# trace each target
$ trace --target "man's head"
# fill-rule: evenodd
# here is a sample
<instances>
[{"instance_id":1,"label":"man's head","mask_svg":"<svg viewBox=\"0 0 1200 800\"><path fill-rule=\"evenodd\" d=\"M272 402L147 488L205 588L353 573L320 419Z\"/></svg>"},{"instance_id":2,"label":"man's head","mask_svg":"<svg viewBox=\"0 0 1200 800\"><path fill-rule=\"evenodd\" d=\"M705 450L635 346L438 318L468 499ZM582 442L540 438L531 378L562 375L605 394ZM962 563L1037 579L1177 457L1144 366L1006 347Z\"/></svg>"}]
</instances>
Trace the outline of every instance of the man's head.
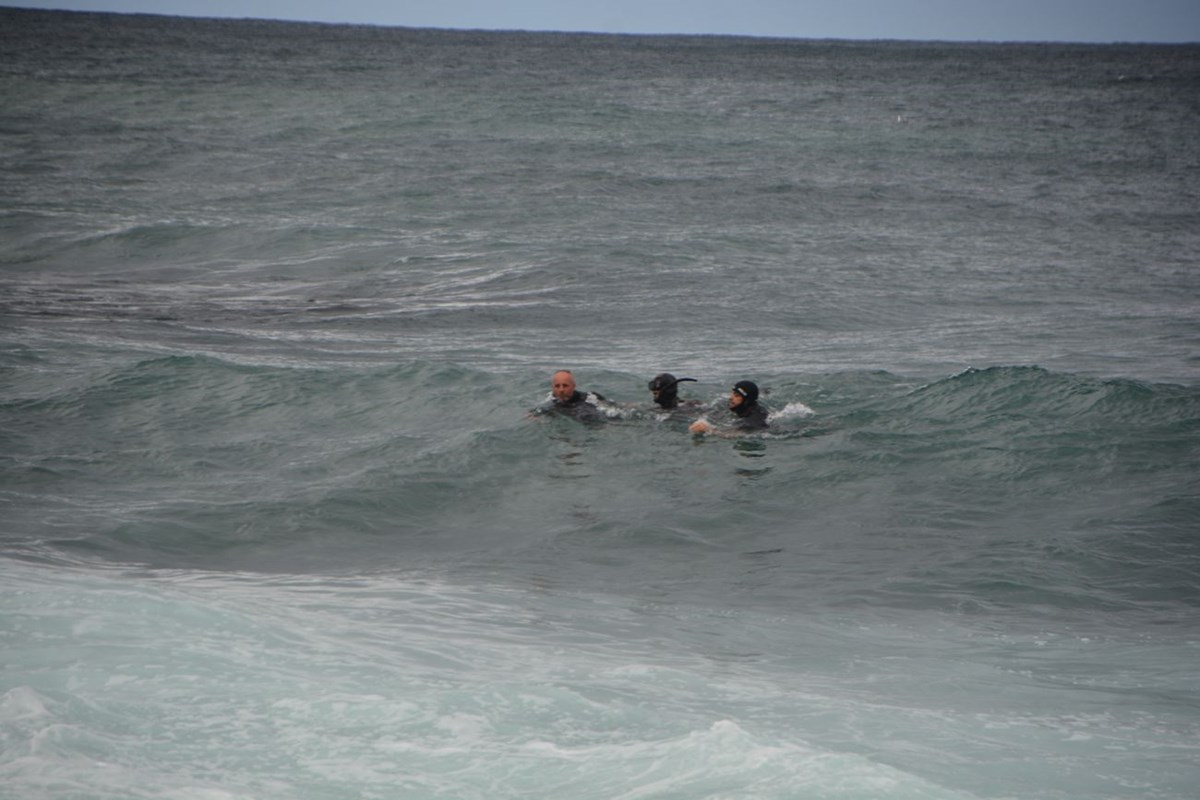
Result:
<instances>
[{"instance_id":1,"label":"man's head","mask_svg":"<svg viewBox=\"0 0 1200 800\"><path fill-rule=\"evenodd\" d=\"M576 383L572 373L566 370L561 370L553 373L551 387L553 396L555 400L562 402L569 400L574 394L576 387Z\"/></svg>"},{"instance_id":2,"label":"man's head","mask_svg":"<svg viewBox=\"0 0 1200 800\"><path fill-rule=\"evenodd\" d=\"M744 380L736 383L731 391L730 398L730 409L735 410L744 409L756 403L759 394L759 390L755 382Z\"/></svg>"}]
</instances>

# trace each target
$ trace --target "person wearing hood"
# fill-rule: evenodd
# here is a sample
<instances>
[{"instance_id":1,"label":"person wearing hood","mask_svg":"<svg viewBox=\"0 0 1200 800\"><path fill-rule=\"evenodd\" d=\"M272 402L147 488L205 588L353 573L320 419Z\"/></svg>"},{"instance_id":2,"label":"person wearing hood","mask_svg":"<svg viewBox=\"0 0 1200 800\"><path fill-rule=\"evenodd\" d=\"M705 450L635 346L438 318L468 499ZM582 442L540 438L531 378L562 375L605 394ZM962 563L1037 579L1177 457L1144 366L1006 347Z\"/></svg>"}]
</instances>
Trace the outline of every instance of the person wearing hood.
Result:
<instances>
[{"instance_id":1,"label":"person wearing hood","mask_svg":"<svg viewBox=\"0 0 1200 800\"><path fill-rule=\"evenodd\" d=\"M740 432L760 430L768 428L768 410L758 403L759 388L753 381L743 380L736 383L732 388L729 401L729 410L734 417L733 430ZM702 434L716 432L716 427L703 418L692 423L688 430L694 434Z\"/></svg>"},{"instance_id":2,"label":"person wearing hood","mask_svg":"<svg viewBox=\"0 0 1200 800\"><path fill-rule=\"evenodd\" d=\"M699 405L696 401L688 400L681 400L678 396L678 384L685 382L696 382L695 378L675 378L671 373L661 373L653 378L649 383L649 388L654 402L661 410L668 411L679 409L681 405L686 407Z\"/></svg>"}]
</instances>

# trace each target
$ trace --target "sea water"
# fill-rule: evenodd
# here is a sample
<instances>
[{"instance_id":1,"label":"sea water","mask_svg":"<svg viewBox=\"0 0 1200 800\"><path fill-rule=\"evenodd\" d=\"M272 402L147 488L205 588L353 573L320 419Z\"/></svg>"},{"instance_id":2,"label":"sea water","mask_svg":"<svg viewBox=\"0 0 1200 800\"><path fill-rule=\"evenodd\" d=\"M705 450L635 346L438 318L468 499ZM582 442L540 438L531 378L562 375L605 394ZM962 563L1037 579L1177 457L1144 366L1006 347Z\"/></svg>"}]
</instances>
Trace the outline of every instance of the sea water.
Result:
<instances>
[{"instance_id":1,"label":"sea water","mask_svg":"<svg viewBox=\"0 0 1200 800\"><path fill-rule=\"evenodd\" d=\"M1194 799L1200 784L1200 47L914 43L462 32L0 10L0 798L601 798ZM746 437L690 436L694 415L717 417L735 380L760 384L771 428ZM613 404L601 424L531 414L560 367ZM697 379L680 390L700 411L667 415L652 407L646 381L661 371Z\"/></svg>"}]
</instances>

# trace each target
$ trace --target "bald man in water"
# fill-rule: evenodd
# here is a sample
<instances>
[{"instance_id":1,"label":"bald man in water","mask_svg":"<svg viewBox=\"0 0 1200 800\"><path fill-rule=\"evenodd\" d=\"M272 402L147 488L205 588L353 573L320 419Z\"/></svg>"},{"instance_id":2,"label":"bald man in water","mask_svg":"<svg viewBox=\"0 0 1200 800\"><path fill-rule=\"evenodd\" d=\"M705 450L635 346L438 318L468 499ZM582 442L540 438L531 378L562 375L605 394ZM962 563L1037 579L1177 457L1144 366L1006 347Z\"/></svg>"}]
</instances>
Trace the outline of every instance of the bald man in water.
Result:
<instances>
[{"instance_id":1,"label":"bald man in water","mask_svg":"<svg viewBox=\"0 0 1200 800\"><path fill-rule=\"evenodd\" d=\"M603 397L595 393L587 393L577 390L575 378L569 370L560 370L553 373L551 381L551 400L549 404L544 404L534 411L539 414L556 413L567 415L583 421L598 421L604 417L597 404L605 402Z\"/></svg>"},{"instance_id":2,"label":"bald man in water","mask_svg":"<svg viewBox=\"0 0 1200 800\"><path fill-rule=\"evenodd\" d=\"M587 394L577 391L575 378L569 370L559 370L552 375L551 390L555 404L561 406L571 406L587 401Z\"/></svg>"}]
</instances>

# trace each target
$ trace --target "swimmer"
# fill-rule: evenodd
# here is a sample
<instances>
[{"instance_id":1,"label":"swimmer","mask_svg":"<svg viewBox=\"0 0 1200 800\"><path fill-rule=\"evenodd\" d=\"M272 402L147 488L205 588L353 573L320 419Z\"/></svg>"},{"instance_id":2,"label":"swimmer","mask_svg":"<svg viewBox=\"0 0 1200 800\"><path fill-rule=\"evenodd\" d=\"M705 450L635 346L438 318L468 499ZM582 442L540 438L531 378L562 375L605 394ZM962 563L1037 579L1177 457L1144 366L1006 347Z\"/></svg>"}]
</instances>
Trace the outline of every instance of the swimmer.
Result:
<instances>
[{"instance_id":1,"label":"swimmer","mask_svg":"<svg viewBox=\"0 0 1200 800\"><path fill-rule=\"evenodd\" d=\"M692 378L676 378L669 373L661 373L653 378L649 383L649 387L654 403L664 410L670 410L677 409L682 404L686 406L694 406L699 405L696 401L688 400L681 401L678 396L678 384L684 382L697 382Z\"/></svg>"},{"instance_id":2,"label":"swimmer","mask_svg":"<svg viewBox=\"0 0 1200 800\"><path fill-rule=\"evenodd\" d=\"M588 393L577 390L574 375L568 370L560 370L553 373L551 381L551 399L534 410L534 414L542 414L555 413L573 417L582 421L594 421L603 419L604 415L598 405L607 401L598 393Z\"/></svg>"},{"instance_id":3,"label":"swimmer","mask_svg":"<svg viewBox=\"0 0 1200 800\"><path fill-rule=\"evenodd\" d=\"M761 430L768 427L768 410L758 403L759 391L758 386L752 381L744 380L736 383L731 391L729 402L729 410L736 419L731 427L738 432ZM689 426L689 432L696 434L716 433L716 427L705 419L698 419Z\"/></svg>"}]
</instances>

